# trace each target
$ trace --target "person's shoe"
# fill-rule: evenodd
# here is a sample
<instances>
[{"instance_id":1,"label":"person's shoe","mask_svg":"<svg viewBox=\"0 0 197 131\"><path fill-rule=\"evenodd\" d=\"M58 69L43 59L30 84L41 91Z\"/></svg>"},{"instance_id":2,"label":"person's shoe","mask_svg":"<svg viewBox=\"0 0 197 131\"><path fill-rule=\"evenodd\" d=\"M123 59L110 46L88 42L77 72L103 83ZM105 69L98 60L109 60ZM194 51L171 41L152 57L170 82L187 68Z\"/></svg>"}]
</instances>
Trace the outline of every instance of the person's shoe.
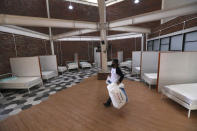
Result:
<instances>
[{"instance_id":1,"label":"person's shoe","mask_svg":"<svg viewBox=\"0 0 197 131\"><path fill-rule=\"evenodd\" d=\"M106 107L110 107L110 104L106 103L104 103L105 108Z\"/></svg>"}]
</instances>

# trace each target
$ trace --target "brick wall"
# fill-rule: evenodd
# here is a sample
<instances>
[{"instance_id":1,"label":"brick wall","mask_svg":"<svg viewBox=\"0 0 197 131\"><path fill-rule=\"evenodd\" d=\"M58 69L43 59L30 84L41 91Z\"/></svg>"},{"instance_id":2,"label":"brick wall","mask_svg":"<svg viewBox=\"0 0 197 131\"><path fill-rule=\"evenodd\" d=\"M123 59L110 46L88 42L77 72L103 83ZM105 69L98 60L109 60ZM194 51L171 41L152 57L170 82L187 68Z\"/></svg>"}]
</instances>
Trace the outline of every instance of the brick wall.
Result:
<instances>
[{"instance_id":1,"label":"brick wall","mask_svg":"<svg viewBox=\"0 0 197 131\"><path fill-rule=\"evenodd\" d=\"M124 60L128 58L132 58L132 51L139 51L141 48L141 38L134 38L130 39L118 40L109 42L109 44L112 44L112 57L110 58L114 59L112 58L117 58L117 52L119 51L123 51L123 58ZM111 56L110 52L109 54L109 58Z\"/></svg>"},{"instance_id":2,"label":"brick wall","mask_svg":"<svg viewBox=\"0 0 197 131\"><path fill-rule=\"evenodd\" d=\"M28 37L15 35L15 37L12 36L14 35L0 32L0 74L8 73L11 72L10 67L9 58L14 57L16 57L16 53L18 57L35 56L42 55L46 55L51 53L50 49L50 45L48 41L45 41L45 42L42 40ZM15 46L16 44L16 49L15 51ZM15 42L14 44L14 39L15 38Z\"/></svg>"},{"instance_id":3,"label":"brick wall","mask_svg":"<svg viewBox=\"0 0 197 131\"><path fill-rule=\"evenodd\" d=\"M81 42L82 41L78 42L76 42L66 41L68 42L62 41L60 45L60 42L55 42L54 45L55 53L57 56L59 66L60 65L65 65L66 61L74 61L74 54L77 53L79 58L79 60L87 60L91 62L95 61L94 60L94 56L93 53L94 55L93 49L94 51L94 47L98 46L100 44L97 42L85 42L87 41Z\"/></svg>"},{"instance_id":4,"label":"brick wall","mask_svg":"<svg viewBox=\"0 0 197 131\"><path fill-rule=\"evenodd\" d=\"M193 15L189 15L178 17L167 22L163 24L152 29L152 33L149 36L149 38L159 37L157 36L162 35L163 35L171 33L185 29L186 29L197 26L197 14L191 14ZM185 20L185 25L184 23Z\"/></svg>"},{"instance_id":5,"label":"brick wall","mask_svg":"<svg viewBox=\"0 0 197 131\"><path fill-rule=\"evenodd\" d=\"M72 3L74 7L74 10L68 10L68 6L69 2L65 2L64 0L49 0L50 6L51 17L54 18L66 19L75 20L92 21L96 22L99 20L98 9L97 7L84 5L80 4L76 4ZM7 14L28 16L41 17L47 17L46 6L45 0L0 0L0 13ZM122 2L107 8L107 20L109 21L131 16L160 9L161 7L161 0L143 1L136 5L129 0ZM69 61L74 59L74 53L78 53L80 59L83 59L93 61L93 47L100 45L98 42L95 42L87 44L87 42L62 42L62 55L58 51L60 50L60 46L55 42L54 44L55 48L55 52L58 57L58 63L61 64L60 57L61 55L64 62L65 61ZM32 56L50 54L50 45L47 41L46 48L43 40L26 37L17 35L16 38L17 52L18 56ZM10 72L9 61L9 57L16 57L15 46L13 40L12 34L2 34L0 31L0 74L6 73ZM122 50L124 51L124 58L131 58L131 51L135 49L134 43L134 39L128 39L124 40L121 40L109 42L109 44L112 44L112 57L110 52L108 55L109 59L114 57L117 53L117 51ZM25 27L33 30L48 34L48 28L32 27ZM63 33L74 29L63 29L53 28L53 34ZM145 24L139 25L145 27L151 27L156 25L160 25L158 21ZM137 40L137 45L136 49L139 50L140 48L140 40ZM118 32L109 32L109 35L115 34ZM89 53L87 52L89 48ZM100 33L94 33L99 34ZM65 64L65 62L62 63Z\"/></svg>"},{"instance_id":6,"label":"brick wall","mask_svg":"<svg viewBox=\"0 0 197 131\"><path fill-rule=\"evenodd\" d=\"M83 41L85 42L61 42L61 48L60 46L60 42L55 42L54 45L55 53L57 56L59 66L60 64L65 65L65 62L68 61L74 61L74 54L77 53L78 53L79 57L79 60L87 60L91 62L95 61L94 60L94 47L95 47L99 46L99 42L87 42ZM137 39L132 38L132 39L119 40L115 41L109 41L108 43L110 48L108 50L108 60L110 60L114 58L117 58L117 53L118 51L122 51L124 52L123 54L124 60L127 58L132 58L132 51L139 51L141 48L141 38L135 38ZM135 44L136 42L136 46Z\"/></svg>"}]
</instances>

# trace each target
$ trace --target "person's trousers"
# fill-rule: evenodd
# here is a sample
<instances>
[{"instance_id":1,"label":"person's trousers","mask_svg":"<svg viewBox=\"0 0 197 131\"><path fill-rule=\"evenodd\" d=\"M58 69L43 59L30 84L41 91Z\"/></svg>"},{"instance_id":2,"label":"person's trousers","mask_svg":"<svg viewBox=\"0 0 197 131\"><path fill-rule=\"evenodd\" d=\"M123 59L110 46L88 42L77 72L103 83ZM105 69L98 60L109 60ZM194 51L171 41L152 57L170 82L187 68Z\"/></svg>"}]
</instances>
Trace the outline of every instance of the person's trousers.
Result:
<instances>
[{"instance_id":1,"label":"person's trousers","mask_svg":"<svg viewBox=\"0 0 197 131\"><path fill-rule=\"evenodd\" d=\"M106 103L106 104L110 105L111 103L111 98L109 97Z\"/></svg>"}]
</instances>

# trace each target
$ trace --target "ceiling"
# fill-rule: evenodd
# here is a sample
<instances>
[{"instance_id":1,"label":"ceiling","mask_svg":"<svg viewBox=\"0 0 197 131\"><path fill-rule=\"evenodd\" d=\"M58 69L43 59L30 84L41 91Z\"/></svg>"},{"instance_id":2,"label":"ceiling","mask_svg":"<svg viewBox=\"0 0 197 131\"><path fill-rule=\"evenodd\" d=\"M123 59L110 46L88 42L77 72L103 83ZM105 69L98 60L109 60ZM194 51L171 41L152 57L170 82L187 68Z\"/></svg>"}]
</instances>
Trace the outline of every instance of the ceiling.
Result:
<instances>
[{"instance_id":1,"label":"ceiling","mask_svg":"<svg viewBox=\"0 0 197 131\"><path fill-rule=\"evenodd\" d=\"M98 4L97 0L64 0L66 1L76 3L78 3L91 6L98 6ZM120 2L125 1L123 0L104 0L107 2L105 2L107 7Z\"/></svg>"},{"instance_id":2,"label":"ceiling","mask_svg":"<svg viewBox=\"0 0 197 131\"><path fill-rule=\"evenodd\" d=\"M72 3L74 9L69 11L68 7L70 3L70 2L63 0L49 0L51 18L70 20L83 21L98 22L99 20L99 12L98 7L94 6L89 6L84 4L76 3ZM140 3L136 4L134 4L133 0L125 0L123 1L112 5L107 7L106 11L107 13L107 22L119 19L137 15L161 9L161 6L162 0L140 0ZM46 4L46 0L0 0L0 13L4 14L19 15L25 16L42 17L47 18ZM71 31L75 30L77 29L70 29L64 28L66 29L58 28L52 28L52 31L54 35ZM138 25L138 26L151 28L160 25L160 21L153 21L155 22L151 22ZM48 34L48 28L32 27L24 27L26 28ZM109 32L109 34L114 34L119 33L121 32ZM93 33L89 34L92 35L96 35ZM95 33L98 34L100 33Z\"/></svg>"}]
</instances>

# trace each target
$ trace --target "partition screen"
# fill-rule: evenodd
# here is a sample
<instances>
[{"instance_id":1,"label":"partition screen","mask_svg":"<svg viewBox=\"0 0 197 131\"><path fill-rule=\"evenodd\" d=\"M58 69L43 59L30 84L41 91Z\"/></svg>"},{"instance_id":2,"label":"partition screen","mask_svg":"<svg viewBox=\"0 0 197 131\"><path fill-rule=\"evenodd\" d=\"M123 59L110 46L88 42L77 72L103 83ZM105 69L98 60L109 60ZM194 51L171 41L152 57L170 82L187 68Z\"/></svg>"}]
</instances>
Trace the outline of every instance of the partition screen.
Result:
<instances>
[{"instance_id":1,"label":"partition screen","mask_svg":"<svg viewBox=\"0 0 197 131\"><path fill-rule=\"evenodd\" d=\"M141 63L141 78L144 79L144 73L157 73L158 69L158 52L152 51L148 51L146 52L142 52Z\"/></svg>"},{"instance_id":2,"label":"partition screen","mask_svg":"<svg viewBox=\"0 0 197 131\"><path fill-rule=\"evenodd\" d=\"M162 87L166 86L167 85L181 84L192 83L196 83L197 81L197 69L196 71L197 63L196 59L197 57L197 52L166 52L164 53L160 53L159 75L158 82L158 91L160 91Z\"/></svg>"},{"instance_id":3,"label":"partition screen","mask_svg":"<svg viewBox=\"0 0 197 131\"><path fill-rule=\"evenodd\" d=\"M173 51L182 51L183 39L183 35L175 35L177 36L172 36L171 39L171 45L170 50Z\"/></svg>"},{"instance_id":4,"label":"partition screen","mask_svg":"<svg viewBox=\"0 0 197 131\"><path fill-rule=\"evenodd\" d=\"M168 51L169 49L170 38L169 37L161 39L161 45L160 50L163 51Z\"/></svg>"},{"instance_id":5,"label":"partition screen","mask_svg":"<svg viewBox=\"0 0 197 131\"><path fill-rule=\"evenodd\" d=\"M192 33L187 33L185 36L185 42L184 51L197 51L197 32L190 32Z\"/></svg>"},{"instance_id":6,"label":"partition screen","mask_svg":"<svg viewBox=\"0 0 197 131\"><path fill-rule=\"evenodd\" d=\"M153 49L155 51L159 51L160 47L160 40L158 39L156 40L154 40Z\"/></svg>"}]
</instances>

